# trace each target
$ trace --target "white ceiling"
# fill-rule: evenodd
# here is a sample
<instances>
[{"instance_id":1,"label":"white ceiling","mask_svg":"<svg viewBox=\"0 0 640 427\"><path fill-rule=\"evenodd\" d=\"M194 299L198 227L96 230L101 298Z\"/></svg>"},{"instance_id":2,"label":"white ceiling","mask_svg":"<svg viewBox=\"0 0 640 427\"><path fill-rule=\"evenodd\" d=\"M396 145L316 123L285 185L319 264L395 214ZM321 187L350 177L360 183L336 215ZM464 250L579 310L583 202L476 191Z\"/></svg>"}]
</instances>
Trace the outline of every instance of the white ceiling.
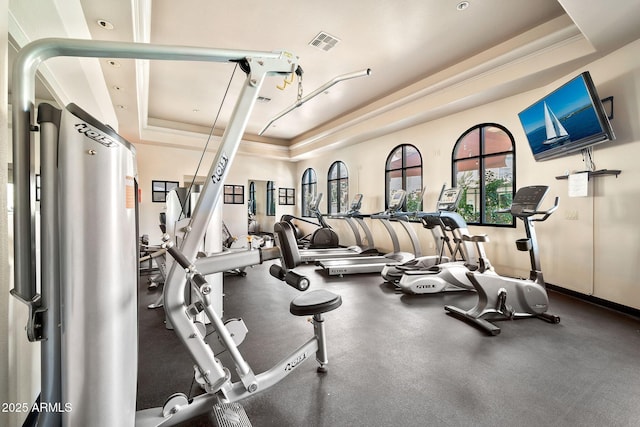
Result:
<instances>
[{"instance_id":1,"label":"white ceiling","mask_svg":"<svg viewBox=\"0 0 640 427\"><path fill-rule=\"evenodd\" d=\"M469 8L458 11L459 0L327 0L316 2L237 0L232 2L156 0L109 1L97 0L42 0L35 11L31 2L10 0L10 32L15 48L42 37L65 37L268 51L283 49L296 53L303 71L303 96L338 76L370 68L372 75L343 81L276 121L261 137L257 134L272 118L295 102L298 95L298 80L282 91L275 87L283 82L274 78L264 84L261 95L272 101L257 104L244 137L244 151L258 149L271 155L296 160L333 147L353 143L480 104L545 85L588 62L640 37L640 3L636 0L617 0L614 9L610 0L469 0ZM151 61L147 68L133 60L117 60L119 67L114 67L105 60L57 58L40 67L46 85L60 104L75 102L118 130L129 141L189 147L202 147L218 111L222 109L214 132L219 135L225 127L243 76L238 69L232 81L233 64ZM341 40L330 52L308 45L321 30ZM115 27L109 31L96 23L103 18ZM223 95L229 84L229 94L223 104Z\"/></svg>"}]
</instances>

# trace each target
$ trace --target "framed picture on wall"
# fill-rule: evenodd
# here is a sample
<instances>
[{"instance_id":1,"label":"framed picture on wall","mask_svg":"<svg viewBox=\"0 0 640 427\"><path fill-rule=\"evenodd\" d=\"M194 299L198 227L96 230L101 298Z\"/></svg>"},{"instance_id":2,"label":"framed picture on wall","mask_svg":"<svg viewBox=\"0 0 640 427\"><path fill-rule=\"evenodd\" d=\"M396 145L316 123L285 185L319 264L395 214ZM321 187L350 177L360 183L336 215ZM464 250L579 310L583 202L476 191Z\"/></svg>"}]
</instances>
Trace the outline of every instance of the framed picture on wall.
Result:
<instances>
[{"instance_id":1,"label":"framed picture on wall","mask_svg":"<svg viewBox=\"0 0 640 427\"><path fill-rule=\"evenodd\" d=\"M295 205L295 189L293 188L279 188L279 205Z\"/></svg>"},{"instance_id":2,"label":"framed picture on wall","mask_svg":"<svg viewBox=\"0 0 640 427\"><path fill-rule=\"evenodd\" d=\"M244 185L224 185L224 204L244 204Z\"/></svg>"},{"instance_id":3,"label":"framed picture on wall","mask_svg":"<svg viewBox=\"0 0 640 427\"><path fill-rule=\"evenodd\" d=\"M175 188L179 186L179 182L175 181L170 181L152 180L152 202L166 202L166 196L168 192Z\"/></svg>"}]
</instances>

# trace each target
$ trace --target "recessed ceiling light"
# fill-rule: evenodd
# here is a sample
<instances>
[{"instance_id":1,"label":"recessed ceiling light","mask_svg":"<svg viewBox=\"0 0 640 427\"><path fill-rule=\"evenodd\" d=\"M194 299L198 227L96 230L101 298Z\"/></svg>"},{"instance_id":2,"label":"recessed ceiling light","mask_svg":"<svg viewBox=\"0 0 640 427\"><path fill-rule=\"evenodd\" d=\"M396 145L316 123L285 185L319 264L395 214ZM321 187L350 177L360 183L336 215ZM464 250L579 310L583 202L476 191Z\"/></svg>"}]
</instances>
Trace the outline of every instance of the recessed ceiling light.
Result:
<instances>
[{"instance_id":1,"label":"recessed ceiling light","mask_svg":"<svg viewBox=\"0 0 640 427\"><path fill-rule=\"evenodd\" d=\"M103 19L99 19L96 21L99 27L108 30L113 30L114 28L113 24L110 22L106 20Z\"/></svg>"},{"instance_id":2,"label":"recessed ceiling light","mask_svg":"<svg viewBox=\"0 0 640 427\"><path fill-rule=\"evenodd\" d=\"M108 60L107 59L107 63L112 66L116 68L118 68L120 67L120 63L112 59Z\"/></svg>"},{"instance_id":3,"label":"recessed ceiling light","mask_svg":"<svg viewBox=\"0 0 640 427\"><path fill-rule=\"evenodd\" d=\"M470 5L469 1L460 1L462 2L458 3L456 7L458 11L462 11L468 8Z\"/></svg>"}]
</instances>

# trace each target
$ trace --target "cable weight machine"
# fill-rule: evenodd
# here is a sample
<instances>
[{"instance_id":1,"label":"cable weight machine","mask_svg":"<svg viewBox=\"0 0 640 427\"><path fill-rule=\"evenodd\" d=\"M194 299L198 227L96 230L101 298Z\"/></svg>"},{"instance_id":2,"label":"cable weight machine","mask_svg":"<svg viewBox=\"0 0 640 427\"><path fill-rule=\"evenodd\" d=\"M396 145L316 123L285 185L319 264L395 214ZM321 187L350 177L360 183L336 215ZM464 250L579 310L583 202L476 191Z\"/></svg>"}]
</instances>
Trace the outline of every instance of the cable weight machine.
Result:
<instances>
[{"instance_id":1,"label":"cable weight machine","mask_svg":"<svg viewBox=\"0 0 640 427\"><path fill-rule=\"evenodd\" d=\"M231 405L239 412L237 401L276 384L314 352L323 370L327 363L322 314L341 306L340 296L323 291L310 291L292 302L291 314L314 316L314 336L278 364L264 373L254 374L207 300L207 286L204 275L281 258L282 268L278 273L291 285L309 286L307 281L286 272L292 267L278 248L230 253L196 260L198 246L222 194L224 179L235 155L249 116L265 78L270 75L289 75L297 70L297 58L289 52L259 52L84 40L42 39L25 46L15 58L13 91L14 237L15 287L10 293L29 306L28 339L41 342L42 385L39 401L72 410L40 413L33 425L52 426L164 426L177 424L220 405ZM35 73L42 62L56 56L224 62L238 62L247 75L184 238L179 248L166 243L167 250L180 260L168 272L164 290L166 314L194 362L198 380L207 392L189 401L184 395L172 395L163 407L136 412L137 346L137 283L138 279L137 178L135 147L72 103L61 112L50 106L40 106L40 129L33 125ZM40 294L36 288L35 235L35 208L32 200L34 175L31 165L32 132L41 130L41 171L42 177ZM241 381L231 384L229 370L221 364L188 314L194 310L206 311L233 360ZM200 304L187 306L184 299L186 285L200 292Z\"/></svg>"}]
</instances>

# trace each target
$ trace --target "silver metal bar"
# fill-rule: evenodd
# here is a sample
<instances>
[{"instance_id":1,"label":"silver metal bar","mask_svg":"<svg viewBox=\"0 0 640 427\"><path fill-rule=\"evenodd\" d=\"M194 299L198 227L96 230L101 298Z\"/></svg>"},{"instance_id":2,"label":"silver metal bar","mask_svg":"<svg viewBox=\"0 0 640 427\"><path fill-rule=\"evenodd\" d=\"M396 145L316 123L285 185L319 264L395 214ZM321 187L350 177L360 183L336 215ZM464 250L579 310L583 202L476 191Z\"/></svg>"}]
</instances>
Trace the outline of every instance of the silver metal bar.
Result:
<instances>
[{"instance_id":1,"label":"silver metal bar","mask_svg":"<svg viewBox=\"0 0 640 427\"><path fill-rule=\"evenodd\" d=\"M235 402L255 394L266 390L276 384L289 374L305 360L309 359L311 354L318 351L318 338L314 336L301 346L289 356L281 361L269 370L257 375L256 380L258 387L255 392L249 392L242 382L236 382L224 391L227 402ZM218 400L218 396L211 394L202 394L192 399L187 405L180 407L168 417L162 416L162 408L151 408L136 412L136 427L163 427L175 425L202 414L207 413Z\"/></svg>"},{"instance_id":2,"label":"silver metal bar","mask_svg":"<svg viewBox=\"0 0 640 427\"><path fill-rule=\"evenodd\" d=\"M199 258L194 262L195 267L201 274L206 275L214 273L222 272L233 269L251 266L262 263L265 260L278 258L273 256L277 252L266 252L264 257L259 248L254 250L246 250L230 251L214 254L207 257Z\"/></svg>"},{"instance_id":3,"label":"silver metal bar","mask_svg":"<svg viewBox=\"0 0 640 427\"><path fill-rule=\"evenodd\" d=\"M395 253L400 252L400 246L398 236L390 222L389 219L385 218L381 218L377 217L376 219L380 220L381 222L388 232L390 236L392 242L393 248L393 252ZM374 218L374 216L371 217Z\"/></svg>"},{"instance_id":4,"label":"silver metal bar","mask_svg":"<svg viewBox=\"0 0 640 427\"><path fill-rule=\"evenodd\" d=\"M316 352L316 360L320 365L321 369L326 369L326 365L328 364L328 355L326 343L326 336L324 324L324 319L322 313L313 315L314 334L318 341L318 348Z\"/></svg>"},{"instance_id":5,"label":"silver metal bar","mask_svg":"<svg viewBox=\"0 0 640 427\"><path fill-rule=\"evenodd\" d=\"M347 80L371 75L371 69L367 69L338 76L318 88L289 107L278 114L266 124L258 134L261 135L276 121L282 117L328 89L338 83Z\"/></svg>"},{"instance_id":6,"label":"silver metal bar","mask_svg":"<svg viewBox=\"0 0 640 427\"><path fill-rule=\"evenodd\" d=\"M199 292L201 298L205 305L204 311L214 327L215 331L229 353L235 365L242 382L247 390L253 390L258 386L255 382L255 376L251 368L238 349L231 334L218 314L216 313L211 304L211 299Z\"/></svg>"},{"instance_id":7,"label":"silver metal bar","mask_svg":"<svg viewBox=\"0 0 640 427\"><path fill-rule=\"evenodd\" d=\"M254 106L261 86L267 74L276 73L292 73L297 65L291 56L284 56L276 59L264 58L255 59L246 58L251 71L245 82L226 129L205 183L192 214L190 225L180 248L186 259L195 260L199 245L206 232L211 216L221 199L224 181L229 169L229 164L233 161L246 126L250 114ZM184 310L184 299L186 280L179 266L174 265L168 274L164 289L164 305L166 314L177 334L185 345L201 371L210 373L206 380L211 381L207 386L211 391L220 386L226 375L220 363L216 360L210 347L199 335L195 326Z\"/></svg>"},{"instance_id":8,"label":"silver metal bar","mask_svg":"<svg viewBox=\"0 0 640 427\"><path fill-rule=\"evenodd\" d=\"M58 212L58 177L57 170L59 129L60 123L60 111L49 105L40 105L38 119L41 131L40 139L41 187L40 213L41 221L41 280L42 296L41 303L43 330L43 334L41 342L41 388L40 401L53 403L62 402L61 379L61 319L60 304L61 300L60 283L60 252ZM62 423L61 414L54 411L44 411L40 416L39 425L58 425Z\"/></svg>"},{"instance_id":9,"label":"silver metal bar","mask_svg":"<svg viewBox=\"0 0 640 427\"><path fill-rule=\"evenodd\" d=\"M19 52L14 65L14 80L12 94L13 116L13 154L15 195L14 236L15 283L12 294L29 305L31 313L41 305L41 296L36 293L35 278L35 213L32 187L34 182L31 147L32 116L34 108L35 73L40 63L49 58L57 56L125 58L171 60L209 61L214 62L241 61L248 74L230 121L209 174L209 179L194 211L190 230L183 242L183 251L191 261L195 259L197 246L203 237L212 214L221 196L224 178L236 152L260 88L266 76L273 73L290 74L297 68L297 58L288 52L263 52L197 48L177 46L162 46L134 43L104 42L82 40L44 39L29 44ZM165 290L167 313L179 336L208 382L208 391L214 391L228 381L227 373L215 358L210 348L202 339L186 313L184 299L186 277L174 266L167 279ZM96 388L95 405L100 405L100 391ZM61 382L73 380L68 374ZM102 384L88 382L88 387ZM89 358L84 364L93 362Z\"/></svg>"},{"instance_id":10,"label":"silver metal bar","mask_svg":"<svg viewBox=\"0 0 640 427\"><path fill-rule=\"evenodd\" d=\"M318 337L314 336L288 356L283 359L270 369L260 374L256 375L256 382L258 386L254 393L248 392L241 382L234 383L230 390L223 390L228 402L238 401L258 392L264 391L276 384L289 374L306 360L311 358L311 355L318 351Z\"/></svg>"},{"instance_id":11,"label":"silver metal bar","mask_svg":"<svg viewBox=\"0 0 640 427\"><path fill-rule=\"evenodd\" d=\"M296 59L289 53L214 49L195 47L156 45L149 44L51 38L38 40L27 45L18 52L13 69L12 108L14 188L14 259L15 295L29 302L36 296L35 265L35 215L32 186L33 181L31 167L31 133L32 115L34 110L35 74L40 63L50 58L60 56L104 58L120 58L217 62L240 61L250 58L271 59L289 58L292 64ZM291 73L296 67L287 67L276 72Z\"/></svg>"},{"instance_id":12,"label":"silver metal bar","mask_svg":"<svg viewBox=\"0 0 640 427\"><path fill-rule=\"evenodd\" d=\"M405 220L398 220L398 221L409 235L415 257L421 257L422 255L421 249L418 236L414 229L409 221Z\"/></svg>"}]
</instances>

